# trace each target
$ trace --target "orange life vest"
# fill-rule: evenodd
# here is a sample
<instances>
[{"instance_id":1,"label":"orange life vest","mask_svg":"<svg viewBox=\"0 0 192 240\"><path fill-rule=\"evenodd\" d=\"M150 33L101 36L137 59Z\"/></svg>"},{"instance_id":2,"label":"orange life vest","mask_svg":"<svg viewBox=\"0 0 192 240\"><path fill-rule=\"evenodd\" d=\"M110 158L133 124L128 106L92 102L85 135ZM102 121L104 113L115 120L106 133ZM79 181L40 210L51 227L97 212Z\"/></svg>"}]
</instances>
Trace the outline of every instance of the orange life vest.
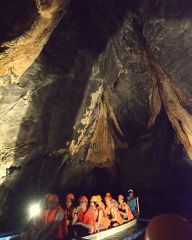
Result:
<instances>
[{"instance_id":1,"label":"orange life vest","mask_svg":"<svg viewBox=\"0 0 192 240\"><path fill-rule=\"evenodd\" d=\"M100 210L101 211L103 212L103 215L100 221L99 225L103 227L104 229L108 229L111 223L110 219L106 216L105 208L105 204L102 202L101 201L101 206L98 207L98 214Z\"/></svg>"},{"instance_id":2,"label":"orange life vest","mask_svg":"<svg viewBox=\"0 0 192 240\"><path fill-rule=\"evenodd\" d=\"M111 221L106 217L104 215L101 219L100 224L104 229L108 229L111 223Z\"/></svg>"},{"instance_id":3,"label":"orange life vest","mask_svg":"<svg viewBox=\"0 0 192 240\"><path fill-rule=\"evenodd\" d=\"M120 211L122 211L126 212L127 210L127 218L129 221L133 219L134 219L134 217L129 206L128 207L128 203L127 205L124 201L121 205L118 206L120 207L118 207Z\"/></svg>"},{"instance_id":4,"label":"orange life vest","mask_svg":"<svg viewBox=\"0 0 192 240\"><path fill-rule=\"evenodd\" d=\"M116 217L116 220L120 225L123 224L123 218L122 218L120 213L117 207L115 206L114 205L111 209L111 211L110 211L113 218Z\"/></svg>"},{"instance_id":5,"label":"orange life vest","mask_svg":"<svg viewBox=\"0 0 192 240\"><path fill-rule=\"evenodd\" d=\"M91 225L91 229L89 229L93 232L96 232L96 217L97 219L96 213L94 207L88 207L88 210L85 212L82 211L82 209L78 212L78 216L77 214L78 218L77 221L79 222L83 222L85 224L89 224Z\"/></svg>"},{"instance_id":6,"label":"orange life vest","mask_svg":"<svg viewBox=\"0 0 192 240\"><path fill-rule=\"evenodd\" d=\"M59 205L53 210L46 210L45 213L45 224L53 223L55 221L57 214L59 211L63 211L64 212L63 208ZM63 221L59 224L57 232L55 238L56 236L56 239L62 240L64 237L64 221Z\"/></svg>"}]
</instances>

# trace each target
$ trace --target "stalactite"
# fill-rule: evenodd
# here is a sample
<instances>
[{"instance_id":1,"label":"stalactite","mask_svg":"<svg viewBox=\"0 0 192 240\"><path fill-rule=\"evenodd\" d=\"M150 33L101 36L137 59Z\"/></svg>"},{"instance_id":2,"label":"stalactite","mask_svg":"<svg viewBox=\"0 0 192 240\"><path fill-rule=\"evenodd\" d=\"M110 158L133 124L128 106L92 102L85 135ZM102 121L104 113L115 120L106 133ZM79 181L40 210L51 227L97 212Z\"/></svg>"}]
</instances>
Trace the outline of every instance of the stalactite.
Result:
<instances>
[{"instance_id":1,"label":"stalactite","mask_svg":"<svg viewBox=\"0 0 192 240\"><path fill-rule=\"evenodd\" d=\"M115 143L110 130L109 121L109 117L111 118L117 131L118 131L121 136L124 136L123 132L120 127L117 119L115 115L112 107L108 98L106 94L103 94L103 96L99 106L99 113L97 121L93 135L90 141L90 145L88 151L87 157L86 158L86 162L88 165L102 167L112 167L114 163L115 159Z\"/></svg>"},{"instance_id":2,"label":"stalactite","mask_svg":"<svg viewBox=\"0 0 192 240\"><path fill-rule=\"evenodd\" d=\"M192 160L192 116L188 112L186 107L192 107L192 100L187 97L184 93L173 85L170 78L165 71L146 50L146 55L148 63L151 69L152 86L150 98L150 104L151 116L149 120L148 126L150 127L154 124L157 117L161 109L162 104L164 108L169 120L170 121L178 139L183 145L190 159Z\"/></svg>"},{"instance_id":3,"label":"stalactite","mask_svg":"<svg viewBox=\"0 0 192 240\"><path fill-rule=\"evenodd\" d=\"M115 158L115 146L113 138L110 132L108 121L107 110L106 103L102 100L100 104L99 114L98 119L93 136L91 140L86 160L87 163L91 164L91 166L107 167L111 167L113 165Z\"/></svg>"}]
</instances>

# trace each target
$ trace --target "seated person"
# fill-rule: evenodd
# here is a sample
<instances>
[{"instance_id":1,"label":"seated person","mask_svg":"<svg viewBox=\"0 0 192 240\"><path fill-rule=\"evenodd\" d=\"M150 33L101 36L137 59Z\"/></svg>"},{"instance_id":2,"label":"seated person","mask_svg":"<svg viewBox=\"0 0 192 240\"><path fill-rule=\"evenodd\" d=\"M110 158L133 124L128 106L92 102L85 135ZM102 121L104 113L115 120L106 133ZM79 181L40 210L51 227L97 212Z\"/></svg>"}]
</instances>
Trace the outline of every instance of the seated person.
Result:
<instances>
[{"instance_id":1,"label":"seated person","mask_svg":"<svg viewBox=\"0 0 192 240\"><path fill-rule=\"evenodd\" d=\"M25 230L21 233L20 238L22 240L28 240L33 239L37 232L39 232L43 226L44 222L43 215L44 217L44 212L46 211L48 207L47 205L49 196L50 196L50 193L46 193L48 194L45 194L42 200L40 206L41 204L42 211L39 215L31 217L30 220L25 228Z\"/></svg>"},{"instance_id":2,"label":"seated person","mask_svg":"<svg viewBox=\"0 0 192 240\"><path fill-rule=\"evenodd\" d=\"M74 235L78 238L85 236L88 234L96 232L96 215L95 208L93 205L89 206L88 204L88 200L86 196L81 196L79 199L79 205L74 212L74 216L72 222L72 236L74 236Z\"/></svg>"},{"instance_id":3,"label":"seated person","mask_svg":"<svg viewBox=\"0 0 192 240\"><path fill-rule=\"evenodd\" d=\"M64 216L64 234L66 239L68 236L69 227L71 226L73 217L74 215L74 209L75 209L74 205L74 201L75 199L74 194L70 193L68 194L67 194L65 199Z\"/></svg>"},{"instance_id":4,"label":"seated person","mask_svg":"<svg viewBox=\"0 0 192 240\"><path fill-rule=\"evenodd\" d=\"M118 208L120 212L122 217L123 217L124 221L124 222L131 221L133 218L134 220L134 217L129 206L128 205L124 200L124 199L123 195L119 195L118 198L119 205Z\"/></svg>"},{"instance_id":5,"label":"seated person","mask_svg":"<svg viewBox=\"0 0 192 240\"><path fill-rule=\"evenodd\" d=\"M44 226L36 235L33 240L63 240L64 238L64 212L63 208L59 205L59 199L57 195L53 194L51 194L48 198L48 209L45 211L44 216Z\"/></svg>"},{"instance_id":6,"label":"seated person","mask_svg":"<svg viewBox=\"0 0 192 240\"><path fill-rule=\"evenodd\" d=\"M99 205L99 207L105 209L105 204L103 203L101 195L97 195L96 198L97 196L97 202Z\"/></svg>"},{"instance_id":7,"label":"seated person","mask_svg":"<svg viewBox=\"0 0 192 240\"><path fill-rule=\"evenodd\" d=\"M109 197L105 197L106 208L105 211L106 216L110 219L111 223L111 226L117 226L123 224L123 222L124 222L118 209L118 207L116 207L114 203Z\"/></svg>"},{"instance_id":8,"label":"seated person","mask_svg":"<svg viewBox=\"0 0 192 240\"><path fill-rule=\"evenodd\" d=\"M102 199L100 195L98 195L93 197L92 197L91 201L93 201L95 206L97 210L97 227L99 230L108 229L110 227L111 221L109 220L105 214L105 205L102 201Z\"/></svg>"},{"instance_id":9,"label":"seated person","mask_svg":"<svg viewBox=\"0 0 192 240\"><path fill-rule=\"evenodd\" d=\"M109 197L116 207L118 207L118 202L114 199L112 197L110 193L109 192L105 194L107 195L104 197Z\"/></svg>"},{"instance_id":10,"label":"seated person","mask_svg":"<svg viewBox=\"0 0 192 240\"><path fill-rule=\"evenodd\" d=\"M128 191L127 204L128 204L130 208L132 213L133 213L134 216L138 216L139 214L139 212L137 202L137 198L135 198L134 193L132 189L129 189Z\"/></svg>"}]
</instances>

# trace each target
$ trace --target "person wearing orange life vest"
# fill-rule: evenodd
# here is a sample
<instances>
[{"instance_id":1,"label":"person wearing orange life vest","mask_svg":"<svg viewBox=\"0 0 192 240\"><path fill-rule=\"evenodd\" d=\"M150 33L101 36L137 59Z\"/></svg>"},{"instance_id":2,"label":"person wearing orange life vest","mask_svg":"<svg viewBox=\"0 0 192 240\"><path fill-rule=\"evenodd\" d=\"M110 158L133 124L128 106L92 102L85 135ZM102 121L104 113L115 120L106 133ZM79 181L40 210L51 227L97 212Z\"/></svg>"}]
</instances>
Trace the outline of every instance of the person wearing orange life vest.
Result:
<instances>
[{"instance_id":1,"label":"person wearing orange life vest","mask_svg":"<svg viewBox=\"0 0 192 240\"><path fill-rule=\"evenodd\" d=\"M118 202L114 199L112 197L111 193L108 192L108 194L107 192L105 197L109 197L114 205L117 207L118 207Z\"/></svg>"},{"instance_id":2,"label":"person wearing orange life vest","mask_svg":"<svg viewBox=\"0 0 192 240\"><path fill-rule=\"evenodd\" d=\"M134 219L134 217L129 206L128 205L124 200L124 196L123 195L119 195L118 198L119 205L118 208L125 222L128 221L132 221L130 220Z\"/></svg>"},{"instance_id":3,"label":"person wearing orange life vest","mask_svg":"<svg viewBox=\"0 0 192 240\"><path fill-rule=\"evenodd\" d=\"M79 199L79 205L74 212L74 215L72 223L73 227L73 236L74 234L79 237L87 235L88 233L92 233L96 232L96 217L95 209L93 205L91 206L88 205L88 200L86 196L81 196Z\"/></svg>"},{"instance_id":4,"label":"person wearing orange life vest","mask_svg":"<svg viewBox=\"0 0 192 240\"><path fill-rule=\"evenodd\" d=\"M43 226L44 220L44 212L47 208L48 197L49 197L51 193L46 193L42 199L41 202L41 206L42 210L39 215L31 218L27 225L22 233L21 232L20 239L23 240L34 239L36 235L40 231Z\"/></svg>"},{"instance_id":5,"label":"person wearing orange life vest","mask_svg":"<svg viewBox=\"0 0 192 240\"><path fill-rule=\"evenodd\" d=\"M99 208L105 209L105 204L103 203L101 195L97 195L97 203L99 204Z\"/></svg>"},{"instance_id":6,"label":"person wearing orange life vest","mask_svg":"<svg viewBox=\"0 0 192 240\"><path fill-rule=\"evenodd\" d=\"M102 199L100 195L96 195L98 196L94 196L94 198L90 199L94 201L95 206L97 210L97 216L98 214L97 221L97 228L100 230L104 229L108 229L111 223L111 222L107 217L105 214L105 205L102 201Z\"/></svg>"},{"instance_id":7,"label":"person wearing orange life vest","mask_svg":"<svg viewBox=\"0 0 192 240\"><path fill-rule=\"evenodd\" d=\"M44 217L44 228L42 229L41 230L38 235L34 240L38 239L39 240L63 240L64 238L64 212L63 208L59 205L59 199L57 195L53 194L52 194L48 197L48 201L47 204L48 208L49 209L45 210Z\"/></svg>"},{"instance_id":8,"label":"person wearing orange life vest","mask_svg":"<svg viewBox=\"0 0 192 240\"><path fill-rule=\"evenodd\" d=\"M97 201L97 196L92 196L90 200L90 206L94 212L95 221L95 223L98 217L98 211L97 206L98 208Z\"/></svg>"},{"instance_id":9,"label":"person wearing orange life vest","mask_svg":"<svg viewBox=\"0 0 192 240\"><path fill-rule=\"evenodd\" d=\"M114 201L113 203L109 197L105 197L105 201L106 205L105 213L107 216L111 221L111 226L117 226L123 224L123 222L124 222L118 209L119 208L115 206Z\"/></svg>"},{"instance_id":10,"label":"person wearing orange life vest","mask_svg":"<svg viewBox=\"0 0 192 240\"><path fill-rule=\"evenodd\" d=\"M71 226L74 212L74 201L75 199L74 194L70 193L66 195L65 205L64 210L64 235L66 239L68 237L69 227Z\"/></svg>"}]
</instances>

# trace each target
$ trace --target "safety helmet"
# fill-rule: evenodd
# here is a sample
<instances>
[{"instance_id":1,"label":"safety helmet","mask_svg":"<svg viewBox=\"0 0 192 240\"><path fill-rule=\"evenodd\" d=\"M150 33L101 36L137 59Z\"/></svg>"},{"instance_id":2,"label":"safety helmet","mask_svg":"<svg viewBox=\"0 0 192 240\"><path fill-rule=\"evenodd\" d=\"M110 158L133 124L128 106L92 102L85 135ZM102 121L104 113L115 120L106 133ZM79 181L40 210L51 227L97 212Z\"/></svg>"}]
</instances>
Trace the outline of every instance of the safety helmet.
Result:
<instances>
[{"instance_id":1,"label":"safety helmet","mask_svg":"<svg viewBox=\"0 0 192 240\"><path fill-rule=\"evenodd\" d=\"M133 193L134 192L131 188L130 190L129 188L128 193Z\"/></svg>"},{"instance_id":2,"label":"safety helmet","mask_svg":"<svg viewBox=\"0 0 192 240\"><path fill-rule=\"evenodd\" d=\"M90 200L92 202L98 202L98 200L97 196L92 196Z\"/></svg>"},{"instance_id":3,"label":"safety helmet","mask_svg":"<svg viewBox=\"0 0 192 240\"><path fill-rule=\"evenodd\" d=\"M100 202L102 201L102 199L101 195L97 195L96 198L97 196L97 201Z\"/></svg>"},{"instance_id":4,"label":"safety helmet","mask_svg":"<svg viewBox=\"0 0 192 240\"><path fill-rule=\"evenodd\" d=\"M50 195L53 195L50 193L46 193L44 196L44 200L48 200Z\"/></svg>"},{"instance_id":5,"label":"safety helmet","mask_svg":"<svg viewBox=\"0 0 192 240\"><path fill-rule=\"evenodd\" d=\"M70 193L69 193L66 195L66 199L69 199L74 200L75 199L74 194Z\"/></svg>"},{"instance_id":6,"label":"safety helmet","mask_svg":"<svg viewBox=\"0 0 192 240\"><path fill-rule=\"evenodd\" d=\"M82 196L80 197L79 197L78 201L81 202L79 201L83 201L88 203L88 198L86 196Z\"/></svg>"},{"instance_id":7,"label":"safety helmet","mask_svg":"<svg viewBox=\"0 0 192 240\"><path fill-rule=\"evenodd\" d=\"M48 201L55 202L59 202L59 197L55 194L50 194L48 197Z\"/></svg>"}]
</instances>

